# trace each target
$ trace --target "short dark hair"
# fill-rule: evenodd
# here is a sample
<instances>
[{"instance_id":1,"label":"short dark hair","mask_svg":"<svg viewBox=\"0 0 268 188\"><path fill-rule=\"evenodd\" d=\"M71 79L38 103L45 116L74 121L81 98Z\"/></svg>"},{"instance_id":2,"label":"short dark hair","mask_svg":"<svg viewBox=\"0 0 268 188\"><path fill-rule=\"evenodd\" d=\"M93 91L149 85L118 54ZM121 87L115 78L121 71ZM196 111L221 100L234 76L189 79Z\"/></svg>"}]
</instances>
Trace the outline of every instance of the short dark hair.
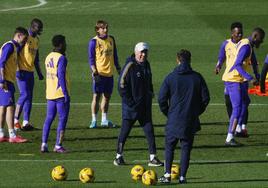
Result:
<instances>
[{"instance_id":1,"label":"short dark hair","mask_svg":"<svg viewBox=\"0 0 268 188\"><path fill-rule=\"evenodd\" d=\"M96 33L99 29L100 28L104 28L108 27L108 23L106 21L102 20L98 20L96 23L95 28Z\"/></svg>"},{"instance_id":2,"label":"short dark hair","mask_svg":"<svg viewBox=\"0 0 268 188\"><path fill-rule=\"evenodd\" d=\"M31 26L35 23L36 23L41 27L43 27L43 24L41 20L37 18L34 18L31 22Z\"/></svg>"},{"instance_id":3,"label":"short dark hair","mask_svg":"<svg viewBox=\"0 0 268 188\"><path fill-rule=\"evenodd\" d=\"M181 49L178 53L177 51L177 57L178 57L180 61L186 61L186 62L190 63L191 59L191 55L190 51L189 51L185 49Z\"/></svg>"},{"instance_id":4,"label":"short dark hair","mask_svg":"<svg viewBox=\"0 0 268 188\"><path fill-rule=\"evenodd\" d=\"M62 45L65 41L65 36L61 35L55 35L54 37L53 35L52 41L52 45L55 47L59 47L61 43Z\"/></svg>"},{"instance_id":5,"label":"short dark hair","mask_svg":"<svg viewBox=\"0 0 268 188\"><path fill-rule=\"evenodd\" d=\"M231 31L235 28L241 28L242 30L243 26L241 22L233 22L231 25Z\"/></svg>"},{"instance_id":6,"label":"short dark hair","mask_svg":"<svg viewBox=\"0 0 268 188\"><path fill-rule=\"evenodd\" d=\"M23 27L17 27L15 30L14 34L20 33L26 36L28 36L29 35L27 29L26 29Z\"/></svg>"},{"instance_id":7,"label":"short dark hair","mask_svg":"<svg viewBox=\"0 0 268 188\"><path fill-rule=\"evenodd\" d=\"M253 32L257 32L258 33L262 36L264 37L265 36L265 32L262 28L258 27L257 27L253 29Z\"/></svg>"}]
</instances>

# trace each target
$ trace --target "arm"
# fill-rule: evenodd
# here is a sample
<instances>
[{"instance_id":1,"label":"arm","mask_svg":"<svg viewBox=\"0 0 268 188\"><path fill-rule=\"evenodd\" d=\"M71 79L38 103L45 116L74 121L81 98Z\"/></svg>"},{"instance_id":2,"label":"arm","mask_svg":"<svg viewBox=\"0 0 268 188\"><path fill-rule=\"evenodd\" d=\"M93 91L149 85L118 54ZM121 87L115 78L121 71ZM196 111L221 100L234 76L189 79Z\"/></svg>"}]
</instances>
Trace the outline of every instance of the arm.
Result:
<instances>
[{"instance_id":1,"label":"arm","mask_svg":"<svg viewBox=\"0 0 268 188\"><path fill-rule=\"evenodd\" d=\"M218 57L218 61L216 66L215 69L215 74L218 74L220 71L224 62L225 62L226 58L225 48L227 43L227 41L224 41L221 46L220 49Z\"/></svg>"},{"instance_id":2,"label":"arm","mask_svg":"<svg viewBox=\"0 0 268 188\"><path fill-rule=\"evenodd\" d=\"M208 106L210 99L209 91L206 83L203 77L200 74L201 78L201 110L199 114L201 115L206 109L207 105Z\"/></svg>"},{"instance_id":3,"label":"arm","mask_svg":"<svg viewBox=\"0 0 268 188\"><path fill-rule=\"evenodd\" d=\"M253 77L244 70L242 66L244 61L247 57L249 57L251 49L251 48L248 43L248 45L245 45L241 47L239 51L235 62L233 67L230 70L230 72L234 70L235 68L239 73L239 74L243 76L246 80L250 81L253 80Z\"/></svg>"},{"instance_id":4,"label":"arm","mask_svg":"<svg viewBox=\"0 0 268 188\"><path fill-rule=\"evenodd\" d=\"M265 59L264 64L262 68L261 76L260 80L260 84L261 92L264 93L266 92L265 83L266 78L268 69L268 54Z\"/></svg>"},{"instance_id":5,"label":"arm","mask_svg":"<svg viewBox=\"0 0 268 188\"><path fill-rule=\"evenodd\" d=\"M8 59L13 52L14 51L14 47L11 43L7 43L2 49L2 53L0 59L0 88L3 88L5 83L5 75L4 73L5 65Z\"/></svg>"},{"instance_id":6,"label":"arm","mask_svg":"<svg viewBox=\"0 0 268 188\"><path fill-rule=\"evenodd\" d=\"M37 72L39 79L39 80L43 80L44 78L40 67L39 60L39 50L37 50L37 51L34 62L35 68Z\"/></svg>"},{"instance_id":7,"label":"arm","mask_svg":"<svg viewBox=\"0 0 268 188\"><path fill-rule=\"evenodd\" d=\"M96 39L92 39L92 41L91 39L88 45L88 61L93 74L93 75L97 75L98 73L96 67L96 50L95 52L96 44Z\"/></svg>"},{"instance_id":8,"label":"arm","mask_svg":"<svg viewBox=\"0 0 268 188\"><path fill-rule=\"evenodd\" d=\"M127 104L128 106L133 107L135 106L135 102L132 95L131 80L131 67L133 63L131 62L127 62L129 63L126 63L121 72L119 77L118 90L119 93L122 98L123 103Z\"/></svg>"},{"instance_id":9,"label":"arm","mask_svg":"<svg viewBox=\"0 0 268 188\"><path fill-rule=\"evenodd\" d=\"M147 62L149 71L151 74L151 79L150 77L151 81L150 79L150 84L149 88L152 96L154 99L154 92L152 80L152 74L150 64L147 60Z\"/></svg>"},{"instance_id":10,"label":"arm","mask_svg":"<svg viewBox=\"0 0 268 188\"><path fill-rule=\"evenodd\" d=\"M67 60L65 56L61 56L58 63L58 68L57 73L59 84L59 85L62 89L63 95L64 93L65 102L68 102L69 100L69 96L67 88L66 79L66 74Z\"/></svg>"},{"instance_id":11,"label":"arm","mask_svg":"<svg viewBox=\"0 0 268 188\"><path fill-rule=\"evenodd\" d=\"M113 36L109 36L113 39L114 46L114 50L112 51L114 51L113 56L114 54L114 62L116 69L119 75L121 70L121 69L118 59L117 49L114 37Z\"/></svg>"},{"instance_id":12,"label":"arm","mask_svg":"<svg viewBox=\"0 0 268 188\"><path fill-rule=\"evenodd\" d=\"M251 63L255 77L258 82L260 80L260 76L258 68L258 64L255 53L256 52L252 51L251 59Z\"/></svg>"},{"instance_id":13,"label":"arm","mask_svg":"<svg viewBox=\"0 0 268 188\"><path fill-rule=\"evenodd\" d=\"M158 97L158 101L161 112L166 116L168 116L169 104L170 96L170 92L167 80L167 78L166 78L161 86Z\"/></svg>"}]
</instances>

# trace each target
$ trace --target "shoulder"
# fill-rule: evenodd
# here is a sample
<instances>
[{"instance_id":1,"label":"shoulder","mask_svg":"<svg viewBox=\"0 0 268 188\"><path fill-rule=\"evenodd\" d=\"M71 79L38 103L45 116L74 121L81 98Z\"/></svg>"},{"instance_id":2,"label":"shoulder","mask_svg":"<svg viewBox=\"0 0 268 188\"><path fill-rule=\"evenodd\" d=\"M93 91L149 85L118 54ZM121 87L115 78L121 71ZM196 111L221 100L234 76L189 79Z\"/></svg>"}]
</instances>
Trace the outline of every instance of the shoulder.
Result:
<instances>
[{"instance_id":1,"label":"shoulder","mask_svg":"<svg viewBox=\"0 0 268 188\"><path fill-rule=\"evenodd\" d=\"M112 38L110 39L115 40L114 36L110 35L109 34L109 38Z\"/></svg>"},{"instance_id":2,"label":"shoulder","mask_svg":"<svg viewBox=\"0 0 268 188\"><path fill-rule=\"evenodd\" d=\"M11 41L7 41L9 42L4 43L2 47L2 49L3 49L9 52L13 52L14 50L14 48L15 44Z\"/></svg>"}]
</instances>

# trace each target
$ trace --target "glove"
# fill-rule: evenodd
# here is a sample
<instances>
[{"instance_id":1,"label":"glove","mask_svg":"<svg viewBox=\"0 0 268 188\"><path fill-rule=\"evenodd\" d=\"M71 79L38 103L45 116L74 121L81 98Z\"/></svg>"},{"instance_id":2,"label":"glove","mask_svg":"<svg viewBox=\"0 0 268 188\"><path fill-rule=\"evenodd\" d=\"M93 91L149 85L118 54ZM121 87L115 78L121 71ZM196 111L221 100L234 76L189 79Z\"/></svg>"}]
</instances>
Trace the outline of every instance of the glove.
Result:
<instances>
[{"instance_id":1,"label":"glove","mask_svg":"<svg viewBox=\"0 0 268 188\"><path fill-rule=\"evenodd\" d=\"M101 76L98 74L92 74L93 80L96 82L94 83L99 83L101 80Z\"/></svg>"},{"instance_id":2,"label":"glove","mask_svg":"<svg viewBox=\"0 0 268 188\"><path fill-rule=\"evenodd\" d=\"M45 77L41 74L38 74L39 80L43 80L44 78Z\"/></svg>"}]
</instances>

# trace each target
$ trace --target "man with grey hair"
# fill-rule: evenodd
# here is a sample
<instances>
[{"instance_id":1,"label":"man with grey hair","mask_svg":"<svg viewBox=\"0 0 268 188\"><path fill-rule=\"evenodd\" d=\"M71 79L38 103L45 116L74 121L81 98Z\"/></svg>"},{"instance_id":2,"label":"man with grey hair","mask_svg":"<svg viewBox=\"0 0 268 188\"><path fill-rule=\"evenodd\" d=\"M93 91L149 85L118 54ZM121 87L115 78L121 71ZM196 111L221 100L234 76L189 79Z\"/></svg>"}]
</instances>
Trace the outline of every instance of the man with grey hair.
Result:
<instances>
[{"instance_id":1,"label":"man with grey hair","mask_svg":"<svg viewBox=\"0 0 268 188\"><path fill-rule=\"evenodd\" d=\"M154 95L153 88L152 79L152 75L150 65L147 59L149 47L147 43L141 42L136 44L134 50L134 54L127 58L126 63L122 70L119 78L118 89L119 93L122 98L122 125L120 133L118 138L117 151L116 157L113 164L117 166L125 164L123 157L123 151L124 145L129 134L135 122L138 121L140 125L143 129L148 142L149 148L150 157L149 161L148 166L163 166L163 163L157 158L156 153L156 148L154 132L152 121L152 99Z\"/></svg>"}]
</instances>

